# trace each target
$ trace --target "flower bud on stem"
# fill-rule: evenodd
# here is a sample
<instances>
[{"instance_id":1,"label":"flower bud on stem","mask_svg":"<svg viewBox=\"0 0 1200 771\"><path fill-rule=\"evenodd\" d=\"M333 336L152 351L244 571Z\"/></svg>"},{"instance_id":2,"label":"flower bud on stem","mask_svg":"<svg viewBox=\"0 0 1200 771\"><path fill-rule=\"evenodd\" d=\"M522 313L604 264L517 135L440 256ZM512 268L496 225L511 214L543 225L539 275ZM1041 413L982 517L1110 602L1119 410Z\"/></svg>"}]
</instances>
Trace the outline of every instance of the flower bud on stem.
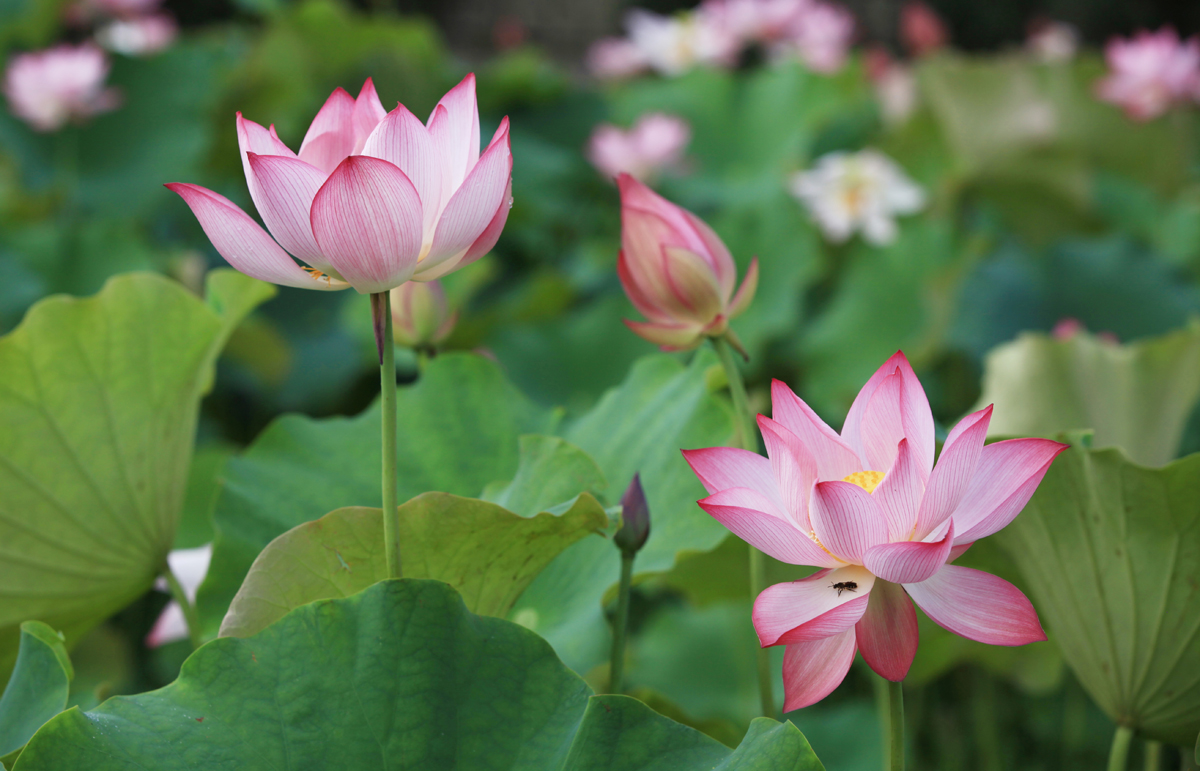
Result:
<instances>
[{"instance_id":1,"label":"flower bud on stem","mask_svg":"<svg viewBox=\"0 0 1200 771\"><path fill-rule=\"evenodd\" d=\"M640 474L635 474L622 499L622 525L613 539L621 553L621 574L619 587L617 615L614 626L610 665L610 682L608 692L621 693L622 685L633 564L636 554L644 545L650 534L650 514L644 491L640 482Z\"/></svg>"}]
</instances>

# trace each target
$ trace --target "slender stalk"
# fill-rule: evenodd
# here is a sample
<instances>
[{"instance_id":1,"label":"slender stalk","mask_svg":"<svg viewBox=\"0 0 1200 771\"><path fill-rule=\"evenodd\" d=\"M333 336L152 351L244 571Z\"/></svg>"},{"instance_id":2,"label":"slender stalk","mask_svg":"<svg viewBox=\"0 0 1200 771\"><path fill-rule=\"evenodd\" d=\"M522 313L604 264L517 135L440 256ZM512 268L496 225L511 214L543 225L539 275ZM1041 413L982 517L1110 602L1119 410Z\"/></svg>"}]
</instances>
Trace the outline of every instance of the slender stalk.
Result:
<instances>
[{"instance_id":1,"label":"slender stalk","mask_svg":"<svg viewBox=\"0 0 1200 771\"><path fill-rule=\"evenodd\" d=\"M742 448L754 452L759 452L743 378L735 360L731 345L722 337L710 338L725 372L729 387L735 415L736 435L737 444ZM773 693L773 680L769 651L759 646L756 652L756 661L759 684L761 713L768 718L777 715ZM765 563L764 555L753 546L749 546L749 573L751 597L756 597L766 588Z\"/></svg>"},{"instance_id":2,"label":"slender stalk","mask_svg":"<svg viewBox=\"0 0 1200 771\"><path fill-rule=\"evenodd\" d=\"M881 736L881 744L885 749L882 761L883 771L890 771L890 759L886 749L889 745L891 734L891 715L890 710L888 680L871 672L871 678L875 693L876 707L880 722Z\"/></svg>"},{"instance_id":3,"label":"slender stalk","mask_svg":"<svg viewBox=\"0 0 1200 771\"><path fill-rule=\"evenodd\" d=\"M1162 744L1158 741L1147 741L1145 745L1144 764L1145 771L1158 771L1161 766L1161 758Z\"/></svg>"},{"instance_id":4,"label":"slender stalk","mask_svg":"<svg viewBox=\"0 0 1200 771\"><path fill-rule=\"evenodd\" d=\"M1117 727L1111 746L1108 765L1108 771L1126 771L1128 755L1134 731L1131 727L1121 725Z\"/></svg>"},{"instance_id":5,"label":"slender stalk","mask_svg":"<svg viewBox=\"0 0 1200 771\"><path fill-rule=\"evenodd\" d=\"M166 581L173 599L179 604L182 609L188 631L189 639L194 649L199 648L202 644L201 628L196 608L194 604L188 597L182 585L168 566L164 566L162 574Z\"/></svg>"},{"instance_id":6,"label":"slender stalk","mask_svg":"<svg viewBox=\"0 0 1200 771\"><path fill-rule=\"evenodd\" d=\"M620 693L622 689L625 652L630 600L631 583L635 554L631 552L621 551L621 571L619 587L617 615L614 627L610 664L610 682L608 690L611 693Z\"/></svg>"},{"instance_id":7,"label":"slender stalk","mask_svg":"<svg viewBox=\"0 0 1200 771\"><path fill-rule=\"evenodd\" d=\"M389 291L372 295L381 363L382 497L382 501L387 570L389 578L400 578L402 574L400 546L396 459L397 449L396 376L392 318ZM382 320L382 332L378 330Z\"/></svg>"},{"instance_id":8,"label":"slender stalk","mask_svg":"<svg viewBox=\"0 0 1200 771\"><path fill-rule=\"evenodd\" d=\"M903 681L898 682L888 681L889 700L890 754L890 771L905 771L904 724Z\"/></svg>"}]
</instances>

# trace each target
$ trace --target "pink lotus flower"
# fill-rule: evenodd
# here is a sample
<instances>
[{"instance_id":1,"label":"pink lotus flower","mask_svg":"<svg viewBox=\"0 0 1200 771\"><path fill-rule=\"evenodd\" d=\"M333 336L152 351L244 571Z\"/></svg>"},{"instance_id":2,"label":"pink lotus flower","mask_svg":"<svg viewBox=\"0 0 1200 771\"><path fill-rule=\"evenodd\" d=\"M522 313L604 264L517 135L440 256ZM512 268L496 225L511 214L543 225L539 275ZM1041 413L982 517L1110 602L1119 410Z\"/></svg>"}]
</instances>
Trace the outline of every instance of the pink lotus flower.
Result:
<instances>
[{"instance_id":1,"label":"pink lotus flower","mask_svg":"<svg viewBox=\"0 0 1200 771\"><path fill-rule=\"evenodd\" d=\"M900 30L900 37L911 54L918 57L931 53L945 46L949 38L945 24L932 8L919 0L911 0L901 9Z\"/></svg>"},{"instance_id":2,"label":"pink lotus flower","mask_svg":"<svg viewBox=\"0 0 1200 771\"><path fill-rule=\"evenodd\" d=\"M608 37L595 42L589 49L587 57L588 70L596 77L604 79L622 79L641 73L649 67L649 62L638 47L631 41L624 38Z\"/></svg>"},{"instance_id":3,"label":"pink lotus flower","mask_svg":"<svg viewBox=\"0 0 1200 771\"><path fill-rule=\"evenodd\" d=\"M832 73L841 69L845 62L855 31L854 16L842 6L821 2L814 2L794 19L787 38L787 46L793 47L800 58L809 69L821 73Z\"/></svg>"},{"instance_id":4,"label":"pink lotus flower","mask_svg":"<svg viewBox=\"0 0 1200 771\"><path fill-rule=\"evenodd\" d=\"M198 548L173 550L168 555L167 559L169 567L178 580L189 602L194 603L198 589L205 579L212 555L212 546L209 544ZM161 613L145 641L147 647L152 648L189 637L189 632L184 611L177 601L171 600ZM156 587L163 592L169 592L168 585L165 579L159 577Z\"/></svg>"},{"instance_id":5,"label":"pink lotus flower","mask_svg":"<svg viewBox=\"0 0 1200 771\"><path fill-rule=\"evenodd\" d=\"M793 23L811 4L811 0L706 0L700 7L700 11L713 23L722 27L744 43L771 44L786 36Z\"/></svg>"},{"instance_id":6,"label":"pink lotus flower","mask_svg":"<svg viewBox=\"0 0 1200 771\"><path fill-rule=\"evenodd\" d=\"M10 62L5 75L4 89L11 111L39 131L53 131L73 120L79 121L91 116L114 109L120 102L118 91L103 86L111 65L103 51L90 43L78 46L62 45L39 52L16 55Z\"/></svg>"},{"instance_id":7,"label":"pink lotus flower","mask_svg":"<svg viewBox=\"0 0 1200 771\"><path fill-rule=\"evenodd\" d=\"M165 50L176 38L178 31L177 25L172 17L166 14L154 14L134 18L114 20L97 30L96 39L105 48L118 53L131 56L146 56Z\"/></svg>"},{"instance_id":8,"label":"pink lotus flower","mask_svg":"<svg viewBox=\"0 0 1200 771\"><path fill-rule=\"evenodd\" d=\"M393 336L396 343L409 348L427 348L441 342L452 332L458 317L457 311L451 311L441 281L408 282L391 290L391 311L393 319Z\"/></svg>"},{"instance_id":9,"label":"pink lotus flower","mask_svg":"<svg viewBox=\"0 0 1200 771\"><path fill-rule=\"evenodd\" d=\"M1002 529L1021 511L1064 444L1042 439L1015 439L984 445L992 407L968 415L951 430L935 468L934 424L924 391L903 353L896 353L870 378L852 405L839 436L781 381L772 386L773 418L757 418L770 459L741 449L717 448L683 451L687 460L710 494L698 504L742 539L780 561L822 568L805 580L772 586L758 595L752 618L762 646L784 645L785 712L810 705L824 698L843 680L858 650L872 669L892 682L905 678L918 645L917 619L910 597L938 624L961 636L990 644L1012 646L1046 639L1032 605L1018 589L994 575L949 564L978 539Z\"/></svg>"},{"instance_id":10,"label":"pink lotus flower","mask_svg":"<svg viewBox=\"0 0 1200 771\"><path fill-rule=\"evenodd\" d=\"M1131 119L1148 120L1163 114L1172 105L1200 98L1200 40L1194 37L1182 42L1173 28L1165 27L1157 32L1140 32L1131 40L1116 38L1108 43L1105 54L1111 73L1097 83L1097 93L1100 99L1122 106Z\"/></svg>"},{"instance_id":11,"label":"pink lotus flower","mask_svg":"<svg viewBox=\"0 0 1200 771\"><path fill-rule=\"evenodd\" d=\"M274 131L237 116L239 144L250 194L271 235L229 200L196 184L178 183L166 185L185 199L218 252L238 271L275 284L330 291L352 286L362 294L385 292L409 280L430 281L478 259L493 248L507 219L511 197L511 158L507 117L501 123L487 149L481 155L474 75L469 75L442 98L425 125L402 105L386 114L369 78L356 100L340 88L332 94L312 122L297 155L282 143ZM311 266L302 268L288 253Z\"/></svg>"},{"instance_id":12,"label":"pink lotus flower","mask_svg":"<svg viewBox=\"0 0 1200 771\"><path fill-rule=\"evenodd\" d=\"M629 174L621 174L617 181L622 203L622 248L618 263L619 277L631 302L649 320L645 322L624 321L633 332L666 350L683 350L699 344L706 337L729 336L728 322L748 307L757 288L758 270L757 258L753 259L741 286L735 295L736 267L730 253L717 235L696 216L662 198Z\"/></svg>"},{"instance_id":13,"label":"pink lotus flower","mask_svg":"<svg viewBox=\"0 0 1200 771\"><path fill-rule=\"evenodd\" d=\"M653 177L662 169L679 163L691 136L690 126L681 118L658 112L644 114L627 132L611 124L602 124L596 128L589 139L586 154L590 162L606 177L613 178L624 172L644 181Z\"/></svg>"}]
</instances>

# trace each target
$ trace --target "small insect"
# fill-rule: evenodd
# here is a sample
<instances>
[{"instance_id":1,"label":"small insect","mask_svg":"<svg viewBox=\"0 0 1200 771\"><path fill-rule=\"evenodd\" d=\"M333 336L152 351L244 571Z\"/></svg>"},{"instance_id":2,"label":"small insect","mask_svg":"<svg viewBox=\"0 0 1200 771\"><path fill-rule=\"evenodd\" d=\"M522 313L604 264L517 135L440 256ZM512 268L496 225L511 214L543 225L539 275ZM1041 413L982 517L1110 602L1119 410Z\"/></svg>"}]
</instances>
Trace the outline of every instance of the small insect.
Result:
<instances>
[{"instance_id":1,"label":"small insect","mask_svg":"<svg viewBox=\"0 0 1200 771\"><path fill-rule=\"evenodd\" d=\"M856 592L857 587L857 583L852 581L847 581L843 582L839 582L831 584L831 588L837 590L839 598L843 591L849 591L853 593Z\"/></svg>"}]
</instances>

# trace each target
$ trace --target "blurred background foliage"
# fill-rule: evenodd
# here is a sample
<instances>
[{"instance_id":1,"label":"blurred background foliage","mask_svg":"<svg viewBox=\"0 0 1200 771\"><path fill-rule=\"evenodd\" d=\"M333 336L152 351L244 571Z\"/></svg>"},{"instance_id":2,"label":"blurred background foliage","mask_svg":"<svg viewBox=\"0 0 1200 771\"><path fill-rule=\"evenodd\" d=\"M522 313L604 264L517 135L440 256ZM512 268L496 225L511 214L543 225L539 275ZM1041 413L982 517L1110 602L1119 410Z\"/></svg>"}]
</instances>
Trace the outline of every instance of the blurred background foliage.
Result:
<instances>
[{"instance_id":1,"label":"blurred background foliage","mask_svg":"<svg viewBox=\"0 0 1200 771\"><path fill-rule=\"evenodd\" d=\"M1185 34L1200 27L1196 4L934 1L958 46L913 61L919 94L915 112L900 122L885 119L859 52L836 75L815 74L796 61L748 58L741 66L601 84L582 74L583 45L617 28L618 3L520 3L422 2L353 4L336 0L180 0L165 3L183 27L178 42L150 58L114 56L110 81L124 96L119 109L51 134L37 134L5 110L0 117L0 330L11 331L34 302L52 293L93 294L115 273L160 271L199 293L206 270L222 264L188 209L160 184L183 180L206 185L253 212L237 156L234 113L274 127L293 148L331 89L373 79L386 106L401 102L422 116L469 70L477 73L484 136L507 114L512 122L514 208L494 254L444 282L461 319L445 348L488 351L519 390L543 408L562 407L568 421L585 414L654 347L629 332L620 319L637 318L616 277L620 211L615 187L586 162L583 147L599 122L628 126L650 109L683 117L693 132L682 167L656 181L658 191L706 219L729 245L742 272L756 255L763 271L756 301L733 325L749 352L751 403L766 411L770 378L784 379L834 426L878 363L902 347L914 361L942 430L979 401L1029 400L1017 385L984 379L989 352L1026 332L1049 332L1066 318L1110 338L1074 332L1074 342L1038 335L1035 367L1078 374L1079 389L1124 376L1104 364L1063 363L1044 347L1077 345L1109 350L1180 330L1200 311L1200 127L1192 110L1137 124L1092 94L1105 65L1094 46L1065 61L1041 62L1019 48L1026 26L1037 15L1069 20L1089 42L1171 21ZM908 682L915 767L945 769L1084 769L1101 765L1113 725L1088 698L1052 642L1016 649L988 648L951 635L921 618L921 647ZM359 414L377 394L374 349L364 296L283 289L234 331L203 409L178 548L212 540L211 514L226 462L285 411L317 417ZM756 711L745 545L730 537L714 550L690 555L636 587L628 682L652 706L733 745ZM898 239L886 246L828 243L787 189L787 178L825 153L872 146L892 156L930 195L924 212L902 220ZM189 649L185 641L148 652L141 642L167 598L153 591L94 631L73 653L72 703L90 706L109 694L144 690L172 680ZM881 755L874 675L859 667L829 699L792 716L830 770L876 769ZM1153 448L1155 464L1200 449L1195 384L1147 438L1115 419L1101 426L1123 397L1102 395L1086 426L1013 421L1013 434L1092 428ZM63 2L2 0L0 40L12 53L60 40ZM854 2L862 38L896 47L895 3ZM1022 584L1022 577L1002 547L984 542L960 560ZM574 662L596 684L605 680L600 661ZM774 581L798 578L806 571L773 563ZM402 380L417 379L417 360L401 356ZM1153 375L1193 383L1196 354L1188 371ZM1145 343L1194 347L1194 326L1185 341ZM666 12L680 4L645 3Z\"/></svg>"}]
</instances>

